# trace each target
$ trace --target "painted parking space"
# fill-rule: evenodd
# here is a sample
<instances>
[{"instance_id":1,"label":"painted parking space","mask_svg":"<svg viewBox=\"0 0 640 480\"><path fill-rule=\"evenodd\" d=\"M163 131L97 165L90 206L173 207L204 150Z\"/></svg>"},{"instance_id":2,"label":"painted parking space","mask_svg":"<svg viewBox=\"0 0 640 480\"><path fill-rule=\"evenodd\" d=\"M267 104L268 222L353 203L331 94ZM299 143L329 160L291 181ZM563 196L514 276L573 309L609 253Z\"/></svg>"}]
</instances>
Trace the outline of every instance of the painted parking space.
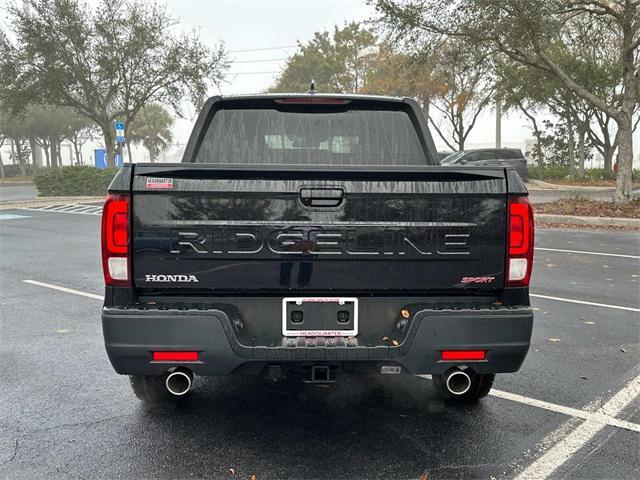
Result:
<instances>
[{"instance_id":1,"label":"painted parking space","mask_svg":"<svg viewBox=\"0 0 640 480\"><path fill-rule=\"evenodd\" d=\"M29 211L37 211L53 213L81 214L86 215L101 215L103 205L70 203L68 204L57 204L34 207L29 207L22 209Z\"/></svg>"}]
</instances>

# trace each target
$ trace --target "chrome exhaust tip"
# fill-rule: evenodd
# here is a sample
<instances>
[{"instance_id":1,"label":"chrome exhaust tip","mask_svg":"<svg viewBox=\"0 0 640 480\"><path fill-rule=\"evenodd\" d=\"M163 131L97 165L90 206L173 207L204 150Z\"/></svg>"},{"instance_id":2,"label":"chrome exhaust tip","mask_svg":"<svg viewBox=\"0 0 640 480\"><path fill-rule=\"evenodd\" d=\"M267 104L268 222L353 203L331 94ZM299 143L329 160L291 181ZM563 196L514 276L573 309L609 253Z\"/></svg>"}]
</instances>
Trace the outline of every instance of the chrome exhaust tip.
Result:
<instances>
[{"instance_id":1,"label":"chrome exhaust tip","mask_svg":"<svg viewBox=\"0 0 640 480\"><path fill-rule=\"evenodd\" d=\"M450 393L453 395L459 396L463 395L468 392L471 386L471 378L467 372L458 368L454 368L449 371L446 375L445 380L445 384L448 391Z\"/></svg>"},{"instance_id":2,"label":"chrome exhaust tip","mask_svg":"<svg viewBox=\"0 0 640 480\"><path fill-rule=\"evenodd\" d=\"M184 369L176 369L168 375L165 381L165 385L169 393L175 396L181 396L186 394L191 390L193 374L191 371Z\"/></svg>"}]
</instances>

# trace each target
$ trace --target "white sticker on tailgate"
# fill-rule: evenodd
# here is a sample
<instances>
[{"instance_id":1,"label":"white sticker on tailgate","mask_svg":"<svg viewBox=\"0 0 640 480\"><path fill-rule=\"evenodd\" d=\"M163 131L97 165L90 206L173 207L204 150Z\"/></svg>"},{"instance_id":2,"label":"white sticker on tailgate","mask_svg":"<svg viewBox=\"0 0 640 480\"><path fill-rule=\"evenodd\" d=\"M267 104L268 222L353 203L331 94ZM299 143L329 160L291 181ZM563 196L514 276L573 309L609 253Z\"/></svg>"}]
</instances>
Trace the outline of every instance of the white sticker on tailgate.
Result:
<instances>
[{"instance_id":1,"label":"white sticker on tailgate","mask_svg":"<svg viewBox=\"0 0 640 480\"><path fill-rule=\"evenodd\" d=\"M146 180L146 189L173 189L173 178L164 178L148 177Z\"/></svg>"}]
</instances>

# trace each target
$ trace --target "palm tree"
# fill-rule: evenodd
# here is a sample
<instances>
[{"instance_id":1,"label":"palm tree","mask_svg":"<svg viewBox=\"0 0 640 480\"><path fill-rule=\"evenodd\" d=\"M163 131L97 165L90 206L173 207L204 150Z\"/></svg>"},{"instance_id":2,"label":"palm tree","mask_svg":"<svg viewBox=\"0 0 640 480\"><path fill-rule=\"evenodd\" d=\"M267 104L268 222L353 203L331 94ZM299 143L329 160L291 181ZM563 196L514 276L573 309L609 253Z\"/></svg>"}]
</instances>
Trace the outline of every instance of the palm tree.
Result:
<instances>
[{"instance_id":1,"label":"palm tree","mask_svg":"<svg viewBox=\"0 0 640 480\"><path fill-rule=\"evenodd\" d=\"M141 144L148 150L151 162L155 162L158 158L161 152L167 148L172 140L172 134L171 130L174 120L168 111L162 106L158 104L148 104L141 109L134 119L129 125L127 133L127 137L129 141L135 144Z\"/></svg>"}]
</instances>

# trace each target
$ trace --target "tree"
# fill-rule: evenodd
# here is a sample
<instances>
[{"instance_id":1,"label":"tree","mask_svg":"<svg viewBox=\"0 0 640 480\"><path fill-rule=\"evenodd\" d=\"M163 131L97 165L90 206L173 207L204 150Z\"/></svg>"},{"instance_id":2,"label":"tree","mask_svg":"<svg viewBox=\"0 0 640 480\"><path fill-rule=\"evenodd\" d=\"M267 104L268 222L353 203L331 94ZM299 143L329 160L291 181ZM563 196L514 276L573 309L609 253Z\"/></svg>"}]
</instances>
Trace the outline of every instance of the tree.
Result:
<instances>
[{"instance_id":1,"label":"tree","mask_svg":"<svg viewBox=\"0 0 640 480\"><path fill-rule=\"evenodd\" d=\"M398 96L414 96L423 106L427 105L435 87L428 83L428 76L421 75L422 65L406 53L398 51L390 43L384 43L379 46L379 51L366 74L365 83L359 93Z\"/></svg>"},{"instance_id":2,"label":"tree","mask_svg":"<svg viewBox=\"0 0 640 480\"><path fill-rule=\"evenodd\" d=\"M358 93L364 85L367 74L377 54L376 38L370 29L365 28L357 22L347 23L343 28L334 27L332 35L327 31L315 33L313 39L304 44L298 41L298 51L288 61L283 71L270 91L275 92L303 92L308 90L312 79L318 91L342 93Z\"/></svg>"},{"instance_id":3,"label":"tree","mask_svg":"<svg viewBox=\"0 0 640 480\"><path fill-rule=\"evenodd\" d=\"M434 116L429 115L429 122L449 148L453 150L464 150L466 140L474 127L481 112L490 104L495 92L495 81L492 74L491 59L485 56L476 54L464 40L452 38L433 49L432 58L425 63L431 69L426 69L422 74L430 76L437 87L430 99L430 105L441 115L447 127L448 133L435 121ZM453 138L452 143L446 138Z\"/></svg>"},{"instance_id":4,"label":"tree","mask_svg":"<svg viewBox=\"0 0 640 480\"><path fill-rule=\"evenodd\" d=\"M173 124L173 119L168 111L160 105L156 104L150 104L143 107L136 118L129 127L129 131L128 135L132 143L141 143L148 150L151 162L155 162L158 158L160 153L167 148L172 140L172 135L171 128Z\"/></svg>"},{"instance_id":5,"label":"tree","mask_svg":"<svg viewBox=\"0 0 640 480\"><path fill-rule=\"evenodd\" d=\"M2 157L2 147L5 143L8 138L7 130L6 125L7 119L6 110L0 104L0 178L5 178L5 174L4 165Z\"/></svg>"},{"instance_id":6,"label":"tree","mask_svg":"<svg viewBox=\"0 0 640 480\"><path fill-rule=\"evenodd\" d=\"M109 164L113 165L115 146L114 122L120 119L130 124L144 105L154 102L170 105L176 113L181 114L181 103L185 97L197 105L203 101L210 86L221 81L227 66L222 46L210 48L202 44L195 33L179 35L174 30L176 23L166 12L166 8L156 3L129 1L116 2L100 0L94 9L77 0L27 0L31 8L10 7L10 24L15 42L5 33L0 33L0 84L7 86L1 90L5 100L16 110L32 103L43 103L72 108L95 123L101 130L108 156Z\"/></svg>"},{"instance_id":7,"label":"tree","mask_svg":"<svg viewBox=\"0 0 640 480\"><path fill-rule=\"evenodd\" d=\"M333 32L316 32L313 39L305 44L299 44L299 51L290 58L271 92L299 92L307 90L312 78L318 91L396 95L416 97L421 103L430 123L446 144L453 150L463 149L466 140L480 113L491 101L493 90L490 58L476 55L462 39L449 39L436 48L429 44L418 47L392 39L379 45L372 31L353 21L342 28L335 27ZM429 114L432 109L438 112L436 116Z\"/></svg>"},{"instance_id":8,"label":"tree","mask_svg":"<svg viewBox=\"0 0 640 480\"><path fill-rule=\"evenodd\" d=\"M70 115L67 119L64 136L73 146L76 166L84 164L82 156L82 148L84 144L95 137L96 129L96 125L90 120L85 117L77 115L77 113L74 115Z\"/></svg>"},{"instance_id":9,"label":"tree","mask_svg":"<svg viewBox=\"0 0 640 480\"><path fill-rule=\"evenodd\" d=\"M25 125L30 137L34 138L35 144L44 150L46 159L46 166L59 167L60 147L61 143L70 129L69 125L72 118L77 116L73 109L66 107L57 107L49 105L32 105L27 106L24 110L23 114L25 121Z\"/></svg>"},{"instance_id":10,"label":"tree","mask_svg":"<svg viewBox=\"0 0 640 480\"><path fill-rule=\"evenodd\" d=\"M640 98L640 0L454 0L448 3L437 0L374 0L382 23L395 31L419 32L428 35L444 35L465 38L480 46L502 53L518 63L544 71L551 75L577 96L589 103L591 107L607 114L617 122L619 161L616 188L616 201L627 201L631 200L633 148L632 138L633 118ZM620 103L613 103L578 76L565 68L566 58L584 59L585 46L597 44L597 39L584 43L585 36L598 35L604 31L613 36L616 53L615 84L619 85ZM586 31L582 25L590 26Z\"/></svg>"},{"instance_id":11,"label":"tree","mask_svg":"<svg viewBox=\"0 0 640 480\"><path fill-rule=\"evenodd\" d=\"M6 136L0 135L0 178L5 178L5 174L4 165L2 157L2 153L1 149L4 144L6 140Z\"/></svg>"},{"instance_id":12,"label":"tree","mask_svg":"<svg viewBox=\"0 0 640 480\"><path fill-rule=\"evenodd\" d=\"M454 150L463 150L467 138L474 126L480 113L485 109L493 98L494 88L491 60L485 56L476 55L463 40L452 38L437 45L429 44L407 51L407 45L398 44L397 47L405 52L394 52L387 44L381 49L377 59L362 91L368 93L400 95L416 97L422 105L429 122L448 147ZM430 114L435 110L437 115Z\"/></svg>"},{"instance_id":13,"label":"tree","mask_svg":"<svg viewBox=\"0 0 640 480\"><path fill-rule=\"evenodd\" d=\"M7 139L10 140L11 152L11 157L12 163L19 165L22 176L26 175L25 165L28 165L30 151L28 144L29 128L24 114L16 115L9 115L5 107L0 104L0 135L0 140L4 143ZM1 168L4 172L4 167Z\"/></svg>"},{"instance_id":14,"label":"tree","mask_svg":"<svg viewBox=\"0 0 640 480\"><path fill-rule=\"evenodd\" d=\"M389 43L384 43L380 46L379 51L366 76L364 85L360 93L370 94L414 97L419 103L428 119L429 117L431 99L442 89L442 84L429 74L433 70L428 63L430 57L413 55L397 50Z\"/></svg>"},{"instance_id":15,"label":"tree","mask_svg":"<svg viewBox=\"0 0 640 480\"><path fill-rule=\"evenodd\" d=\"M552 97L558 94L558 83L543 72L534 68L514 62L504 55L496 55L494 64L497 84L498 97L505 112L517 111L523 114L531 124L536 141L532 155L539 167L543 167L545 163L545 154L543 150L543 144L548 143L548 138L544 133L545 127L544 122L541 122L538 116L541 112L551 110L550 105ZM566 129L556 129L556 131L566 132ZM561 143L566 144L566 138Z\"/></svg>"},{"instance_id":16,"label":"tree","mask_svg":"<svg viewBox=\"0 0 640 480\"><path fill-rule=\"evenodd\" d=\"M542 124L540 140L544 153L544 165L550 167L563 167L568 166L569 160L570 152L574 145L569 143L571 137L567 131L567 124L563 121L554 122L550 120L543 120Z\"/></svg>"},{"instance_id":17,"label":"tree","mask_svg":"<svg viewBox=\"0 0 640 480\"><path fill-rule=\"evenodd\" d=\"M604 168L609 171L613 171L613 159L620 140L620 136L613 133L612 124L613 119L609 113L595 109L593 117L596 128L590 128L587 134L591 143L602 156L604 163ZM635 132L640 122L640 115L637 115L640 106L640 102L636 107L635 117L635 121L632 128L632 132Z\"/></svg>"},{"instance_id":18,"label":"tree","mask_svg":"<svg viewBox=\"0 0 640 480\"><path fill-rule=\"evenodd\" d=\"M2 148L4 144L7 139L7 137L1 130L0 133L0 178L5 178L5 174L4 165L2 157ZM2 124L2 112L0 112L0 127Z\"/></svg>"},{"instance_id":19,"label":"tree","mask_svg":"<svg viewBox=\"0 0 640 480\"><path fill-rule=\"evenodd\" d=\"M613 158L620 138L612 133L611 124L612 118L608 113L595 110L594 116L596 123L599 128L599 132L591 128L588 133L590 140L598 152L602 155L605 169L609 171L613 171Z\"/></svg>"},{"instance_id":20,"label":"tree","mask_svg":"<svg viewBox=\"0 0 640 480\"><path fill-rule=\"evenodd\" d=\"M595 147L603 156L605 169L612 171L612 157L617 146L610 129L611 117L577 96L553 75L543 70L513 61L503 55L499 55L496 62L499 81L498 89L501 93L506 109L518 109L531 121L537 142L534 155L541 167L543 161L540 125L536 118L536 113L547 110L552 112L565 121L574 124L579 140L579 147L584 144L584 148L578 148L578 160L572 173L581 178L584 174L584 159L589 156L591 147ZM577 78L612 104L618 104L621 99L615 71L616 62L612 47L615 39L609 38L612 33L604 30L594 35L594 26L580 24L582 35L576 35L576 41L585 46L579 58L571 56L557 57L564 69L570 72L572 76Z\"/></svg>"}]
</instances>

